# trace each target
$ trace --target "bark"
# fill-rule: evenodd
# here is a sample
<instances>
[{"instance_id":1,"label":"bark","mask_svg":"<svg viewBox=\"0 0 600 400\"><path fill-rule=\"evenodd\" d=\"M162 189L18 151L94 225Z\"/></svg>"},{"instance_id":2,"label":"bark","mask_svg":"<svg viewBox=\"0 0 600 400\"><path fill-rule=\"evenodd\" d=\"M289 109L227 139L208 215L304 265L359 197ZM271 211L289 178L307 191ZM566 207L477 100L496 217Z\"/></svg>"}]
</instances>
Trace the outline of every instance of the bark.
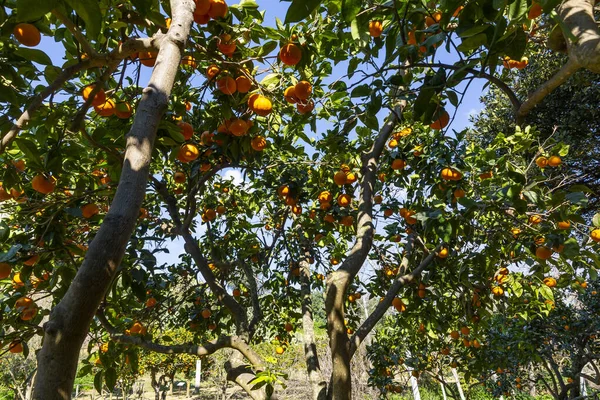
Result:
<instances>
[{"instance_id":1,"label":"bark","mask_svg":"<svg viewBox=\"0 0 600 400\"><path fill-rule=\"evenodd\" d=\"M310 382L314 400L325 400L327 393L327 385L322 373L320 366L314 332L313 309L310 284L310 253L305 252L304 259L300 262L301 282L302 310L303 339L305 359L309 380Z\"/></svg>"},{"instance_id":2,"label":"bark","mask_svg":"<svg viewBox=\"0 0 600 400\"><path fill-rule=\"evenodd\" d=\"M44 345L38 355L38 369L33 396L34 400L61 400L70 399L78 363L79 352L93 318L120 264L130 237L135 227L140 207L144 198L155 137L159 123L166 108L193 19L194 0L172 0L173 23L168 34L161 42L157 63L148 86L144 91L131 129L128 136L121 178L113 202L99 231L90 246L82 265L64 297L52 311L49 320L44 326Z\"/></svg>"},{"instance_id":3,"label":"bark","mask_svg":"<svg viewBox=\"0 0 600 400\"><path fill-rule=\"evenodd\" d=\"M362 176L358 206L357 236L351 251L338 269L330 274L327 279L325 304L327 317L327 328L332 356L332 374L327 397L336 400L343 400L350 399L352 391L351 382L349 339L347 335L344 320L345 313L344 308L347 289L363 265L372 247L375 230L373 220L373 194L377 173L378 161L387 141L399 120L405 103L402 102L395 106L390 116L375 140L370 150L362 156Z\"/></svg>"},{"instance_id":4,"label":"bark","mask_svg":"<svg viewBox=\"0 0 600 400\"><path fill-rule=\"evenodd\" d=\"M557 9L557 13L563 24L561 28L567 30L562 32L566 39L569 61L551 78L530 95L517 111L517 123L521 124L525 116L550 93L568 79L576 71L583 68L595 73L600 73L600 29L594 17L594 0L564 0Z\"/></svg>"}]
</instances>

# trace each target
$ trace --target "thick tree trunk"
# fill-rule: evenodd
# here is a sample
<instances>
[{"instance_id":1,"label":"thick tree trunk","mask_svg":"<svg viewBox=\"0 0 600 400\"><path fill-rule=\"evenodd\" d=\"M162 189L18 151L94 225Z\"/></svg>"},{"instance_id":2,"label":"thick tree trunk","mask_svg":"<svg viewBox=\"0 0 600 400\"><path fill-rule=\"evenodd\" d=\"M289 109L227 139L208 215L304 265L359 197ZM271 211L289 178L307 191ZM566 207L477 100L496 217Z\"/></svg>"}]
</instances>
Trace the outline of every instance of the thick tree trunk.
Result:
<instances>
[{"instance_id":1,"label":"thick tree trunk","mask_svg":"<svg viewBox=\"0 0 600 400\"><path fill-rule=\"evenodd\" d=\"M70 399L75 375L77 370L79 352L93 318L120 264L130 237L134 229L145 193L155 136L171 92L185 43L190 31L195 5L193 0L170 0L173 13L173 23L169 32L161 41L157 63L148 86L144 91L131 130L128 135L122 173L117 192L102 226L90 246L83 263L67 292L59 304L52 310L49 321L44 325L45 336L42 349L38 355L38 369L33 396L34 400L61 400Z\"/></svg>"},{"instance_id":2,"label":"thick tree trunk","mask_svg":"<svg viewBox=\"0 0 600 400\"><path fill-rule=\"evenodd\" d=\"M314 331L313 310L310 283L310 254L306 250L304 260L300 261L301 279L302 311L303 339L305 358L309 380L311 387L314 400L325 400L327 395L327 384L321 371L315 340Z\"/></svg>"}]
</instances>

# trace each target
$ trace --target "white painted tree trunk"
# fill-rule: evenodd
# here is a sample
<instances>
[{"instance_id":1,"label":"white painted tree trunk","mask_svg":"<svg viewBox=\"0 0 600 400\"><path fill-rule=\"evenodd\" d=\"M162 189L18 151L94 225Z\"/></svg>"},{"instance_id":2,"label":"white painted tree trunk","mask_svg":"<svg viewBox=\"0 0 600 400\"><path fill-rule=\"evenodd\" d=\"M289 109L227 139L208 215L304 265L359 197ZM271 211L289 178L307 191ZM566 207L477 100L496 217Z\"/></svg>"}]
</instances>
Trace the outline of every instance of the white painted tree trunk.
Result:
<instances>
[{"instance_id":1,"label":"white painted tree trunk","mask_svg":"<svg viewBox=\"0 0 600 400\"><path fill-rule=\"evenodd\" d=\"M447 398L444 384L441 381L440 383L441 389L443 397L443 400L447 400Z\"/></svg>"},{"instance_id":2,"label":"white painted tree trunk","mask_svg":"<svg viewBox=\"0 0 600 400\"><path fill-rule=\"evenodd\" d=\"M460 381L460 378L455 368L452 368L451 370L457 385L457 386L461 400L465 400L465 398Z\"/></svg>"},{"instance_id":3,"label":"white painted tree trunk","mask_svg":"<svg viewBox=\"0 0 600 400\"><path fill-rule=\"evenodd\" d=\"M195 392L198 393L199 391L201 379L201 361L199 358L196 362L195 384Z\"/></svg>"}]
</instances>

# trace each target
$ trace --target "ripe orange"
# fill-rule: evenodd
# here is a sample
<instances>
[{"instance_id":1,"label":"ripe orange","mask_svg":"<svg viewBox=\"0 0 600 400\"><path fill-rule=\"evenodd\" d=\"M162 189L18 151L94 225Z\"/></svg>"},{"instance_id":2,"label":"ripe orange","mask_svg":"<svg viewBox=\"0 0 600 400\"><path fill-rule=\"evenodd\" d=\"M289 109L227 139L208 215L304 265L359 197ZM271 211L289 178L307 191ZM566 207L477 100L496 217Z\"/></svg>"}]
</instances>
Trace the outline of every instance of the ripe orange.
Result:
<instances>
[{"instance_id":1,"label":"ripe orange","mask_svg":"<svg viewBox=\"0 0 600 400\"><path fill-rule=\"evenodd\" d=\"M94 106L94 110L95 110L97 114L103 117L109 117L115 114L116 110L116 103L111 99L107 99L103 104L96 106Z\"/></svg>"},{"instance_id":2,"label":"ripe orange","mask_svg":"<svg viewBox=\"0 0 600 400\"><path fill-rule=\"evenodd\" d=\"M558 228L562 230L566 230L570 229L571 225L570 221L568 220L564 221L561 221L557 223Z\"/></svg>"},{"instance_id":3,"label":"ripe orange","mask_svg":"<svg viewBox=\"0 0 600 400\"><path fill-rule=\"evenodd\" d=\"M0 279L5 279L10 276L11 272L12 272L12 268L10 264L3 262L1 262L0 265Z\"/></svg>"},{"instance_id":4,"label":"ripe orange","mask_svg":"<svg viewBox=\"0 0 600 400\"><path fill-rule=\"evenodd\" d=\"M154 307L157 303L157 300L153 297L152 297L148 299L147 300L145 304L146 308L150 308Z\"/></svg>"},{"instance_id":5,"label":"ripe orange","mask_svg":"<svg viewBox=\"0 0 600 400\"><path fill-rule=\"evenodd\" d=\"M203 25L207 24L210 20L210 16L207 14L204 15L194 12L193 16L194 18L194 22L196 22L198 24Z\"/></svg>"},{"instance_id":6,"label":"ripe orange","mask_svg":"<svg viewBox=\"0 0 600 400\"><path fill-rule=\"evenodd\" d=\"M455 330L453 331L451 331L450 335L452 339L457 340L459 337L459 332Z\"/></svg>"},{"instance_id":7,"label":"ripe orange","mask_svg":"<svg viewBox=\"0 0 600 400\"><path fill-rule=\"evenodd\" d=\"M195 145L191 144L184 144L179 150L177 158L182 162L187 163L196 160L199 156L199 151L197 147Z\"/></svg>"},{"instance_id":8,"label":"ripe orange","mask_svg":"<svg viewBox=\"0 0 600 400\"><path fill-rule=\"evenodd\" d=\"M312 86L309 82L305 81L301 81L296 84L294 92L296 98L300 100L300 101L304 101L306 100L311 96L312 92Z\"/></svg>"},{"instance_id":9,"label":"ripe orange","mask_svg":"<svg viewBox=\"0 0 600 400\"><path fill-rule=\"evenodd\" d=\"M237 46L237 42L234 40L232 40L231 35L227 34L224 34L220 36L219 41L217 45L217 47L224 55L228 57L232 57L236 50Z\"/></svg>"},{"instance_id":10,"label":"ripe orange","mask_svg":"<svg viewBox=\"0 0 600 400\"><path fill-rule=\"evenodd\" d=\"M14 28L13 33L16 40L24 46L33 47L37 46L41 40L41 36L40 32L36 26L31 24L25 23L18 23Z\"/></svg>"},{"instance_id":11,"label":"ripe orange","mask_svg":"<svg viewBox=\"0 0 600 400\"><path fill-rule=\"evenodd\" d=\"M204 319L209 319L212 314L212 312L208 309L203 309L201 313L201 314Z\"/></svg>"},{"instance_id":12,"label":"ripe orange","mask_svg":"<svg viewBox=\"0 0 600 400\"><path fill-rule=\"evenodd\" d=\"M263 117L267 116L271 113L272 109L272 103L269 99L262 95L258 95L252 103L251 109L258 115Z\"/></svg>"},{"instance_id":13,"label":"ripe orange","mask_svg":"<svg viewBox=\"0 0 600 400\"><path fill-rule=\"evenodd\" d=\"M227 95L233 95L237 90L237 85L235 79L234 79L230 76L225 76L227 77L220 78L217 82L217 86L218 90Z\"/></svg>"},{"instance_id":14,"label":"ripe orange","mask_svg":"<svg viewBox=\"0 0 600 400\"><path fill-rule=\"evenodd\" d=\"M464 190L459 188L455 190L453 194L454 198L458 199L459 198L464 198L466 194Z\"/></svg>"},{"instance_id":15,"label":"ripe orange","mask_svg":"<svg viewBox=\"0 0 600 400\"><path fill-rule=\"evenodd\" d=\"M240 76L236 78L237 92L246 94L245 93L249 92L252 87L252 81L248 78L245 76Z\"/></svg>"},{"instance_id":16,"label":"ripe orange","mask_svg":"<svg viewBox=\"0 0 600 400\"><path fill-rule=\"evenodd\" d=\"M488 171L480 174L479 177L482 180L489 179L493 177L493 173L492 171Z\"/></svg>"},{"instance_id":17,"label":"ripe orange","mask_svg":"<svg viewBox=\"0 0 600 400\"><path fill-rule=\"evenodd\" d=\"M465 335L465 336L470 334L470 329L468 327L464 326L460 329L460 330L463 335Z\"/></svg>"},{"instance_id":18,"label":"ripe orange","mask_svg":"<svg viewBox=\"0 0 600 400\"><path fill-rule=\"evenodd\" d=\"M441 170L440 177L445 180L457 181L461 179L462 179L462 173L452 168L447 167Z\"/></svg>"},{"instance_id":19,"label":"ripe orange","mask_svg":"<svg viewBox=\"0 0 600 400\"><path fill-rule=\"evenodd\" d=\"M383 197L381 195L378 195L374 196L374 203L377 204L381 204L383 201Z\"/></svg>"},{"instance_id":20,"label":"ripe orange","mask_svg":"<svg viewBox=\"0 0 600 400\"><path fill-rule=\"evenodd\" d=\"M284 326L284 329L288 332L294 331L293 330L293 325L291 323L287 322L286 322Z\"/></svg>"},{"instance_id":21,"label":"ripe orange","mask_svg":"<svg viewBox=\"0 0 600 400\"><path fill-rule=\"evenodd\" d=\"M286 101L290 104L295 104L299 102L299 100L296 96L295 91L295 86L291 86L287 88L286 88L284 92L284 97Z\"/></svg>"},{"instance_id":22,"label":"ripe orange","mask_svg":"<svg viewBox=\"0 0 600 400\"><path fill-rule=\"evenodd\" d=\"M9 346L9 351L14 354L21 353L23 352L23 348L22 344L20 340L15 340L11 342Z\"/></svg>"},{"instance_id":23,"label":"ripe orange","mask_svg":"<svg viewBox=\"0 0 600 400\"><path fill-rule=\"evenodd\" d=\"M440 22L442 16L441 12L437 11L430 16L427 16L425 20L425 25L428 27L435 24Z\"/></svg>"},{"instance_id":24,"label":"ripe orange","mask_svg":"<svg viewBox=\"0 0 600 400\"><path fill-rule=\"evenodd\" d=\"M290 43L281 48L279 56L283 64L290 66L295 66L301 61L302 57L302 51L296 44Z\"/></svg>"},{"instance_id":25,"label":"ripe orange","mask_svg":"<svg viewBox=\"0 0 600 400\"><path fill-rule=\"evenodd\" d=\"M266 138L263 136L258 136L254 137L251 141L251 146L253 150L258 151L262 151L266 148L267 144Z\"/></svg>"},{"instance_id":26,"label":"ripe orange","mask_svg":"<svg viewBox=\"0 0 600 400\"><path fill-rule=\"evenodd\" d=\"M392 161L391 168L394 170L403 170L406 166L407 165L405 161L401 159L396 159Z\"/></svg>"},{"instance_id":27,"label":"ripe orange","mask_svg":"<svg viewBox=\"0 0 600 400\"><path fill-rule=\"evenodd\" d=\"M328 191L323 191L319 193L318 197L318 201L321 203L327 202L331 202L333 198L332 194Z\"/></svg>"},{"instance_id":28,"label":"ripe orange","mask_svg":"<svg viewBox=\"0 0 600 400\"><path fill-rule=\"evenodd\" d=\"M180 62L180 65L185 66L189 66L195 69L197 67L197 63L194 57L190 55L183 56Z\"/></svg>"},{"instance_id":29,"label":"ripe orange","mask_svg":"<svg viewBox=\"0 0 600 400\"><path fill-rule=\"evenodd\" d=\"M600 242L600 229L595 229L591 232L590 237L594 242Z\"/></svg>"},{"instance_id":30,"label":"ripe orange","mask_svg":"<svg viewBox=\"0 0 600 400\"><path fill-rule=\"evenodd\" d=\"M538 18L542 13L542 5L534 1L531 7L528 12L528 19L532 20Z\"/></svg>"},{"instance_id":31,"label":"ripe orange","mask_svg":"<svg viewBox=\"0 0 600 400\"><path fill-rule=\"evenodd\" d=\"M443 108L442 111L438 113L437 119L429 125L433 129L440 130L446 127L449 123L450 117L448 113Z\"/></svg>"},{"instance_id":32,"label":"ripe orange","mask_svg":"<svg viewBox=\"0 0 600 400\"><path fill-rule=\"evenodd\" d=\"M119 101L116 105L115 113L118 118L123 119L127 119L131 117L132 115L132 109L131 105L127 102L123 101Z\"/></svg>"},{"instance_id":33,"label":"ripe orange","mask_svg":"<svg viewBox=\"0 0 600 400\"><path fill-rule=\"evenodd\" d=\"M542 222L542 220L543 220L541 215L534 214L529 217L529 223L533 225L536 225Z\"/></svg>"},{"instance_id":34,"label":"ripe orange","mask_svg":"<svg viewBox=\"0 0 600 400\"><path fill-rule=\"evenodd\" d=\"M372 37L376 38L381 36L383 30L383 26L382 21L379 21L373 20L369 22L369 32Z\"/></svg>"},{"instance_id":35,"label":"ripe orange","mask_svg":"<svg viewBox=\"0 0 600 400\"><path fill-rule=\"evenodd\" d=\"M91 104L95 107L98 106L103 105L106 101L106 96L104 91L105 90L101 88L94 96L94 97ZM84 101L87 101L88 99L95 87L95 85L90 85L83 88L82 93L82 94Z\"/></svg>"},{"instance_id":36,"label":"ripe orange","mask_svg":"<svg viewBox=\"0 0 600 400\"><path fill-rule=\"evenodd\" d=\"M16 161L12 161L13 166L19 171L22 172L25 170L25 161L22 159Z\"/></svg>"},{"instance_id":37,"label":"ripe orange","mask_svg":"<svg viewBox=\"0 0 600 400\"><path fill-rule=\"evenodd\" d=\"M560 157L558 156L551 156L548 160L548 166L553 167L557 167L561 165L562 163L562 161Z\"/></svg>"},{"instance_id":38,"label":"ripe orange","mask_svg":"<svg viewBox=\"0 0 600 400\"><path fill-rule=\"evenodd\" d=\"M543 246L541 246L536 248L536 253L535 251L536 257L537 257L543 260L547 260L547 259L551 258L552 254L552 250L547 247Z\"/></svg>"},{"instance_id":39,"label":"ripe orange","mask_svg":"<svg viewBox=\"0 0 600 400\"><path fill-rule=\"evenodd\" d=\"M282 346L278 346L275 351L276 351L276 354L281 355L285 352L285 350Z\"/></svg>"},{"instance_id":40,"label":"ripe orange","mask_svg":"<svg viewBox=\"0 0 600 400\"><path fill-rule=\"evenodd\" d=\"M178 171L173 175L174 181L174 182L179 183L184 183L186 180L186 176L184 172Z\"/></svg>"},{"instance_id":41,"label":"ripe orange","mask_svg":"<svg viewBox=\"0 0 600 400\"><path fill-rule=\"evenodd\" d=\"M439 258L444 259L448 257L449 253L449 252L448 248L444 247L442 248L441 248L437 255Z\"/></svg>"},{"instance_id":42,"label":"ripe orange","mask_svg":"<svg viewBox=\"0 0 600 400\"><path fill-rule=\"evenodd\" d=\"M207 68L207 72L206 73L209 80L211 80L217 76L220 72L220 70L217 66L213 64Z\"/></svg>"},{"instance_id":43,"label":"ripe orange","mask_svg":"<svg viewBox=\"0 0 600 400\"><path fill-rule=\"evenodd\" d=\"M248 129L248 126L244 120L239 119L235 119L230 123L229 128L230 131L233 135L238 136L243 136L247 133Z\"/></svg>"},{"instance_id":44,"label":"ripe orange","mask_svg":"<svg viewBox=\"0 0 600 400\"><path fill-rule=\"evenodd\" d=\"M354 221L353 217L351 216L343 216L340 220L340 224L344 226L349 227L353 225Z\"/></svg>"},{"instance_id":45,"label":"ripe orange","mask_svg":"<svg viewBox=\"0 0 600 400\"><path fill-rule=\"evenodd\" d=\"M398 312L402 312L406 311L406 306L399 297L395 297L392 302L392 304L394 307Z\"/></svg>"},{"instance_id":46,"label":"ripe orange","mask_svg":"<svg viewBox=\"0 0 600 400\"><path fill-rule=\"evenodd\" d=\"M223 18L227 15L228 9L228 7L224 0L210 0L210 10L208 11L208 15L213 19Z\"/></svg>"},{"instance_id":47,"label":"ripe orange","mask_svg":"<svg viewBox=\"0 0 600 400\"><path fill-rule=\"evenodd\" d=\"M100 211L99 207L96 204L92 203L86 205L82 207L81 212L82 210L82 215L84 218L88 219L99 213Z\"/></svg>"},{"instance_id":48,"label":"ripe orange","mask_svg":"<svg viewBox=\"0 0 600 400\"><path fill-rule=\"evenodd\" d=\"M149 51L140 51L138 56L140 61L142 65L149 67L154 67L158 54L157 52Z\"/></svg>"},{"instance_id":49,"label":"ripe orange","mask_svg":"<svg viewBox=\"0 0 600 400\"><path fill-rule=\"evenodd\" d=\"M51 193L55 188L56 184L56 180L53 176L47 179L44 175L37 175L31 180L32 188L36 191L45 195Z\"/></svg>"},{"instance_id":50,"label":"ripe orange","mask_svg":"<svg viewBox=\"0 0 600 400\"><path fill-rule=\"evenodd\" d=\"M337 204L342 207L349 207L351 203L352 199L352 198L350 195L346 194L340 194L337 199Z\"/></svg>"},{"instance_id":51,"label":"ripe orange","mask_svg":"<svg viewBox=\"0 0 600 400\"><path fill-rule=\"evenodd\" d=\"M200 15L206 15L208 14L211 7L211 1L209 0L194 0L196 4L195 14L196 12Z\"/></svg>"},{"instance_id":52,"label":"ripe orange","mask_svg":"<svg viewBox=\"0 0 600 400\"><path fill-rule=\"evenodd\" d=\"M217 205L216 212L219 214L224 214L226 211L226 207L223 205L219 205L218 207Z\"/></svg>"},{"instance_id":53,"label":"ripe orange","mask_svg":"<svg viewBox=\"0 0 600 400\"><path fill-rule=\"evenodd\" d=\"M538 157L535 162L539 166L537 167L543 168L547 167L548 163L548 159L546 157L540 156L542 157Z\"/></svg>"},{"instance_id":54,"label":"ripe orange","mask_svg":"<svg viewBox=\"0 0 600 400\"><path fill-rule=\"evenodd\" d=\"M278 189L278 194L280 197L284 197L288 195L290 192L290 190L288 186L286 185L281 185Z\"/></svg>"},{"instance_id":55,"label":"ripe orange","mask_svg":"<svg viewBox=\"0 0 600 400\"><path fill-rule=\"evenodd\" d=\"M543 283L547 286L551 288L555 287L557 284L556 279L551 277L547 277L543 279Z\"/></svg>"},{"instance_id":56,"label":"ripe orange","mask_svg":"<svg viewBox=\"0 0 600 400\"><path fill-rule=\"evenodd\" d=\"M303 115L312 112L314 109L315 105L312 99L305 104L299 103L297 105L297 109L299 113Z\"/></svg>"},{"instance_id":57,"label":"ripe orange","mask_svg":"<svg viewBox=\"0 0 600 400\"><path fill-rule=\"evenodd\" d=\"M347 176L345 172L343 171L338 171L334 176L334 181L338 186L342 186L346 184Z\"/></svg>"},{"instance_id":58,"label":"ripe orange","mask_svg":"<svg viewBox=\"0 0 600 400\"><path fill-rule=\"evenodd\" d=\"M494 286L492 289L492 293L496 296L498 297L503 295L504 291L501 286Z\"/></svg>"}]
</instances>

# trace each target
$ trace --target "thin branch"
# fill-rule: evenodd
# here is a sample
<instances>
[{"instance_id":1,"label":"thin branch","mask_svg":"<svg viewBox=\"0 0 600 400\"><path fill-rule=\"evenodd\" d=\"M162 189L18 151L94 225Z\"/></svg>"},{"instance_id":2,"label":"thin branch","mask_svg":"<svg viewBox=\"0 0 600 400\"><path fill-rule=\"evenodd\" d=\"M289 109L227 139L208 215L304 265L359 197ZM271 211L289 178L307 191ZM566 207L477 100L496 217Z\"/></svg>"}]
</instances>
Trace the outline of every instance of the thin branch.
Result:
<instances>
[{"instance_id":1,"label":"thin branch","mask_svg":"<svg viewBox=\"0 0 600 400\"><path fill-rule=\"evenodd\" d=\"M88 57L93 57L97 55L95 51L86 38L76 25L72 22L70 18L62 13L59 9L53 9L52 14L60 20L72 34L76 40L82 46L84 51Z\"/></svg>"}]
</instances>

